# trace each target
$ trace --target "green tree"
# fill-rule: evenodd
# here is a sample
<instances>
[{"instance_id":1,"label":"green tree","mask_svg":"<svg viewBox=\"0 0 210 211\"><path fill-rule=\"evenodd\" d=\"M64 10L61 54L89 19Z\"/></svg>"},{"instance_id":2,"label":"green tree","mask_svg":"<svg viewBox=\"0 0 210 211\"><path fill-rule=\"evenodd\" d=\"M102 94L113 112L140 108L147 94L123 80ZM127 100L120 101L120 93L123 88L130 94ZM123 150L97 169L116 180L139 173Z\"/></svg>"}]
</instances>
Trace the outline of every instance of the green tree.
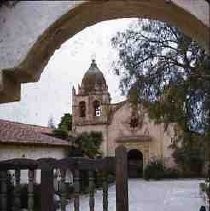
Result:
<instances>
[{"instance_id":1,"label":"green tree","mask_svg":"<svg viewBox=\"0 0 210 211\"><path fill-rule=\"evenodd\" d=\"M63 139L67 139L68 137L69 131L73 130L72 129L72 115L69 113L65 113L64 116L61 117L61 120L59 124L58 123L58 128L54 129L53 131L53 135L56 137Z\"/></svg>"},{"instance_id":2,"label":"green tree","mask_svg":"<svg viewBox=\"0 0 210 211\"><path fill-rule=\"evenodd\" d=\"M72 115L69 113L65 113L64 116L61 117L61 121L58 125L58 128L61 129L69 131L73 130L72 129Z\"/></svg>"},{"instance_id":3,"label":"green tree","mask_svg":"<svg viewBox=\"0 0 210 211\"><path fill-rule=\"evenodd\" d=\"M178 123L182 131L182 138L183 142L192 140L191 133L199 133L203 136L197 136L196 139L202 139L204 145L204 140L208 140L210 123L209 113L210 103L210 62L209 57L205 51L195 41L188 37L175 27L159 21L153 21L144 19L136 22L123 32L118 32L116 36L112 38L112 46L117 49L119 53L119 59L114 64L115 73L121 76L120 87L123 94L134 94L137 101L142 103L148 108L149 116L157 122L163 122L167 124L171 122Z\"/></svg>"},{"instance_id":4,"label":"green tree","mask_svg":"<svg viewBox=\"0 0 210 211\"><path fill-rule=\"evenodd\" d=\"M186 176L202 176L203 174L203 166L205 159L205 144L203 143L203 139L199 137L197 137L201 135L190 133L192 134L184 134L192 137L186 137L184 142L180 146L178 143L174 143L171 147L176 150L174 150L173 155L175 159L175 162L180 166L182 170L182 174Z\"/></svg>"},{"instance_id":5,"label":"green tree","mask_svg":"<svg viewBox=\"0 0 210 211\"><path fill-rule=\"evenodd\" d=\"M77 155L81 156L82 155L86 156L90 158L94 158L101 155L100 146L103 140L101 132L91 132L89 133L85 132L81 134L75 139L73 148L72 149L70 152L70 156Z\"/></svg>"}]
</instances>

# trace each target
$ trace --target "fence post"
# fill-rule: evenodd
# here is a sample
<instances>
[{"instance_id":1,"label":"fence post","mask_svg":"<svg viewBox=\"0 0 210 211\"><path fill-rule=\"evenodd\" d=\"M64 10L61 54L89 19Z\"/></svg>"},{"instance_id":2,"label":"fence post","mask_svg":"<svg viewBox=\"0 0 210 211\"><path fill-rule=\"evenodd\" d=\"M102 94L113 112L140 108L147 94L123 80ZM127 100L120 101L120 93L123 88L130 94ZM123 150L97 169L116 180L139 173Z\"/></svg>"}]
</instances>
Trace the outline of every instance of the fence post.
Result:
<instances>
[{"instance_id":1,"label":"fence post","mask_svg":"<svg viewBox=\"0 0 210 211\"><path fill-rule=\"evenodd\" d=\"M105 171L103 171L103 181L102 179L103 184L102 182L103 188L103 211L108 211L108 185L107 176L107 172Z\"/></svg>"},{"instance_id":2,"label":"fence post","mask_svg":"<svg viewBox=\"0 0 210 211\"><path fill-rule=\"evenodd\" d=\"M8 180L7 175L7 171L0 171L0 188L1 186L0 191L0 207L1 211L6 211L8 210L7 207L8 209L7 204L7 184L8 186L7 181L8 183L7 178Z\"/></svg>"},{"instance_id":3,"label":"fence post","mask_svg":"<svg viewBox=\"0 0 210 211\"><path fill-rule=\"evenodd\" d=\"M74 182L74 209L75 211L79 211L80 210L79 205L80 201L79 201L80 185L80 172L78 168L75 168L74 171L74 178L73 176Z\"/></svg>"},{"instance_id":4,"label":"fence post","mask_svg":"<svg viewBox=\"0 0 210 211\"><path fill-rule=\"evenodd\" d=\"M29 169L28 172L28 211L33 211L34 205L34 169Z\"/></svg>"},{"instance_id":5,"label":"fence post","mask_svg":"<svg viewBox=\"0 0 210 211\"><path fill-rule=\"evenodd\" d=\"M53 167L46 163L44 163L41 168L41 211L55 211L54 195L53 180Z\"/></svg>"},{"instance_id":6,"label":"fence post","mask_svg":"<svg viewBox=\"0 0 210 211\"><path fill-rule=\"evenodd\" d=\"M91 170L89 170L89 203L90 211L94 211L95 202L94 193L94 185L95 187L94 180L94 172Z\"/></svg>"},{"instance_id":7,"label":"fence post","mask_svg":"<svg viewBox=\"0 0 210 211\"><path fill-rule=\"evenodd\" d=\"M61 211L65 211L66 209L66 187L65 182L66 174L66 170L61 168L60 170L61 174L61 179L60 188L59 192L60 190L60 195L61 207Z\"/></svg>"},{"instance_id":8,"label":"fence post","mask_svg":"<svg viewBox=\"0 0 210 211\"><path fill-rule=\"evenodd\" d=\"M20 200L21 195L20 190L21 192L20 182L21 170L19 169L15 169L15 180L14 195L14 200L13 209L14 211L18 211L21 210L21 198Z\"/></svg>"},{"instance_id":9,"label":"fence post","mask_svg":"<svg viewBox=\"0 0 210 211\"><path fill-rule=\"evenodd\" d=\"M126 148L122 145L115 149L116 163L116 211L127 211L129 210L128 205L128 185L127 160L127 155Z\"/></svg>"}]
</instances>

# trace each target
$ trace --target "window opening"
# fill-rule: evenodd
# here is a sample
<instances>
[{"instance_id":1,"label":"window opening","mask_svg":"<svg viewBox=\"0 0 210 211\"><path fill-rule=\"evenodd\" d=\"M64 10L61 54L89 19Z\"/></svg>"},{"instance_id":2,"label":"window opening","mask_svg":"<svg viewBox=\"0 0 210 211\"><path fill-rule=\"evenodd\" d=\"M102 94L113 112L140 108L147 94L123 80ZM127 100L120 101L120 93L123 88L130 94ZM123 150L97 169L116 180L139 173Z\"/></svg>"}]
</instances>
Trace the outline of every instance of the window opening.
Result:
<instances>
[{"instance_id":1,"label":"window opening","mask_svg":"<svg viewBox=\"0 0 210 211\"><path fill-rule=\"evenodd\" d=\"M95 100L93 104L94 112L94 116L98 117L101 116L101 109L100 102L96 100L96 102Z\"/></svg>"},{"instance_id":2,"label":"window opening","mask_svg":"<svg viewBox=\"0 0 210 211\"><path fill-rule=\"evenodd\" d=\"M79 103L79 107L80 117L85 117L86 115L86 103L83 101Z\"/></svg>"}]
</instances>

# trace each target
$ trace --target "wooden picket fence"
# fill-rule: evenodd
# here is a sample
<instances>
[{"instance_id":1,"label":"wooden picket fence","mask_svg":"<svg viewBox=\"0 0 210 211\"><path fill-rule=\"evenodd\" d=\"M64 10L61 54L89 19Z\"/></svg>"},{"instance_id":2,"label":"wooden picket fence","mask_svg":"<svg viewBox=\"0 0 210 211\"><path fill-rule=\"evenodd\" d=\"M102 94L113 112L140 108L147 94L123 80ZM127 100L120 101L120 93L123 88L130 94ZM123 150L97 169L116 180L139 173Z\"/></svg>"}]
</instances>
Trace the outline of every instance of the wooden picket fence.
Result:
<instances>
[{"instance_id":1,"label":"wooden picket fence","mask_svg":"<svg viewBox=\"0 0 210 211\"><path fill-rule=\"evenodd\" d=\"M73 195L74 199L74 211L80 211L80 171L87 171L89 176L89 211L95 211L95 200L94 196L95 190L94 172L99 171L103 176L102 186L103 192L103 211L108 211L108 185L107 178L108 172L115 172L116 180L116 211L128 211L128 191L127 168L127 154L124 146L119 146L116 150L115 157L110 157L98 159L78 158L67 158L59 160L48 158L44 158L36 160L26 159L14 159L0 162L0 211L8 211L8 197L12 197L8 193L8 174L9 170L14 170L15 174L15 180L14 185L12 210L18 211L21 210L20 188L21 186L20 182L21 170L28 170L27 197L28 203L28 211L33 211L35 202L34 199L34 184L35 170L40 169L41 173L40 195L41 201L41 211L56 211L54 200L55 191L54 188L54 169L59 169L61 174L60 189L60 205L61 211L65 211L67 203L66 197L65 176L68 168L73 174L73 186L74 191Z\"/></svg>"}]
</instances>

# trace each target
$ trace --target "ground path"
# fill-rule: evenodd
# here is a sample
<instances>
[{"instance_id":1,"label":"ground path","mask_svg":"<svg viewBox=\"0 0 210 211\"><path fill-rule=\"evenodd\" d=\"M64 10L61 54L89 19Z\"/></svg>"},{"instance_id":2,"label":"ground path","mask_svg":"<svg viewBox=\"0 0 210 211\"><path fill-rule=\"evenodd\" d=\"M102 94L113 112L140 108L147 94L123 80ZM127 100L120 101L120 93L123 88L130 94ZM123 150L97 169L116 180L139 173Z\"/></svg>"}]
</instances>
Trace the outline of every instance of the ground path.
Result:
<instances>
[{"instance_id":1,"label":"ground path","mask_svg":"<svg viewBox=\"0 0 210 211\"><path fill-rule=\"evenodd\" d=\"M200 194L199 188L199 184L203 180L172 180L156 181L152 181L148 182L143 180L137 179L129 180L129 211L199 211L200 206L204 204L203 200ZM109 189L109 211L115 211L115 198L116 194L114 184ZM102 211L102 191L97 191L95 195L95 211ZM80 196L80 211L89 211L89 200L87 196ZM66 211L72 211L72 204L68 204Z\"/></svg>"}]
</instances>

